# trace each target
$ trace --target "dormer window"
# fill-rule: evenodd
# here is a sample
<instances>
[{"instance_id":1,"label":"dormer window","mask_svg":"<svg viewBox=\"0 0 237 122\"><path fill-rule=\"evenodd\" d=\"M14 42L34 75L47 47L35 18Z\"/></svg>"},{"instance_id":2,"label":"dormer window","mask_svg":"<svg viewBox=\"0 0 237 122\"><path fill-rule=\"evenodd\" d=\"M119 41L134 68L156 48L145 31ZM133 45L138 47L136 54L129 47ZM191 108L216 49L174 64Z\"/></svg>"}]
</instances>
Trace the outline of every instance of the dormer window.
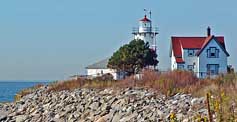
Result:
<instances>
[{"instance_id":1,"label":"dormer window","mask_svg":"<svg viewBox=\"0 0 237 122\"><path fill-rule=\"evenodd\" d=\"M188 49L188 55L189 57L193 57L194 55L194 50L192 49Z\"/></svg>"},{"instance_id":2,"label":"dormer window","mask_svg":"<svg viewBox=\"0 0 237 122\"><path fill-rule=\"evenodd\" d=\"M207 57L210 58L219 58L219 49L218 49L215 47L209 47L211 48L207 49Z\"/></svg>"}]
</instances>

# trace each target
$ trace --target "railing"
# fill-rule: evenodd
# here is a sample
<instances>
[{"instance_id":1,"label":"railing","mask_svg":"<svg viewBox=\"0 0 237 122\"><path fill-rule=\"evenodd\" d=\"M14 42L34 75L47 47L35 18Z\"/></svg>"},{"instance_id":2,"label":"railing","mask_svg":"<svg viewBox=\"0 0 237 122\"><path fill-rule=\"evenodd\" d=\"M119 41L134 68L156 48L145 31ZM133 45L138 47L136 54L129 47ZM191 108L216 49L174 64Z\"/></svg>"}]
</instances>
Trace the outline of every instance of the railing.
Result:
<instances>
[{"instance_id":1,"label":"railing","mask_svg":"<svg viewBox=\"0 0 237 122\"><path fill-rule=\"evenodd\" d=\"M152 27L141 27L143 28L139 28L139 32L152 32Z\"/></svg>"},{"instance_id":2,"label":"railing","mask_svg":"<svg viewBox=\"0 0 237 122\"><path fill-rule=\"evenodd\" d=\"M132 31L132 34L137 34L139 31L139 29L134 27Z\"/></svg>"},{"instance_id":3,"label":"railing","mask_svg":"<svg viewBox=\"0 0 237 122\"><path fill-rule=\"evenodd\" d=\"M158 34L158 29L156 26L155 28L149 27L138 28L134 27L132 31L133 34L144 33L144 32L148 32L156 34Z\"/></svg>"}]
</instances>

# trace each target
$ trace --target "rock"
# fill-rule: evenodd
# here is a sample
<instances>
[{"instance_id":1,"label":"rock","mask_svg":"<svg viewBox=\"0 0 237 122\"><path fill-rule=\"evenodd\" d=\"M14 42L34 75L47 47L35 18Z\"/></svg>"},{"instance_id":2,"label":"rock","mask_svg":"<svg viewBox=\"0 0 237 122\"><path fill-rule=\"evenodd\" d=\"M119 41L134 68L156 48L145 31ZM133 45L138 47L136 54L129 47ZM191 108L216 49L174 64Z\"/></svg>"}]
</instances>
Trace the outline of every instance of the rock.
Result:
<instances>
[{"instance_id":1,"label":"rock","mask_svg":"<svg viewBox=\"0 0 237 122\"><path fill-rule=\"evenodd\" d=\"M106 122L105 118L103 117L100 118L94 122Z\"/></svg>"},{"instance_id":2,"label":"rock","mask_svg":"<svg viewBox=\"0 0 237 122\"><path fill-rule=\"evenodd\" d=\"M156 110L156 113L160 116L158 117L163 117L164 116L164 112L160 110Z\"/></svg>"},{"instance_id":3,"label":"rock","mask_svg":"<svg viewBox=\"0 0 237 122\"><path fill-rule=\"evenodd\" d=\"M110 113L104 116L105 121L107 122L111 122L113 118L114 114L114 112L110 112Z\"/></svg>"},{"instance_id":4,"label":"rock","mask_svg":"<svg viewBox=\"0 0 237 122\"><path fill-rule=\"evenodd\" d=\"M119 99L115 97L113 98L109 101L109 103L110 105L114 103L114 102L118 100Z\"/></svg>"},{"instance_id":5,"label":"rock","mask_svg":"<svg viewBox=\"0 0 237 122\"><path fill-rule=\"evenodd\" d=\"M119 122L119 121L121 117L121 115L117 112L114 116L112 120L112 122Z\"/></svg>"},{"instance_id":6,"label":"rock","mask_svg":"<svg viewBox=\"0 0 237 122\"><path fill-rule=\"evenodd\" d=\"M208 115L208 110L206 109L200 109L198 112L199 114Z\"/></svg>"},{"instance_id":7,"label":"rock","mask_svg":"<svg viewBox=\"0 0 237 122\"><path fill-rule=\"evenodd\" d=\"M99 102L96 102L92 103L89 107L91 108L89 109L96 110L97 110L100 104Z\"/></svg>"},{"instance_id":8,"label":"rock","mask_svg":"<svg viewBox=\"0 0 237 122\"><path fill-rule=\"evenodd\" d=\"M120 121L121 122L126 122L130 121L137 116L139 115L136 113L134 113L130 115L122 118Z\"/></svg>"},{"instance_id":9,"label":"rock","mask_svg":"<svg viewBox=\"0 0 237 122\"><path fill-rule=\"evenodd\" d=\"M111 89L106 89L102 90L96 89L76 89L72 91L46 92L47 89L42 88L33 93L26 96L22 98L20 102L16 103L8 103L4 105L0 104L0 120L7 121L37 121L53 121L57 122L70 121L68 122L78 121L93 122L91 121L105 122L109 121L110 122L139 121L137 122L152 121L164 121L167 116L172 112L176 113L177 119L187 119L187 117L191 117L199 113L202 115L207 115L207 110L203 108L205 99L201 98L192 98L192 95L179 93L171 97L167 97L164 95L156 94L150 90L145 89L141 88L132 88L115 90ZM1 114L1 111L6 111L8 114Z\"/></svg>"},{"instance_id":10,"label":"rock","mask_svg":"<svg viewBox=\"0 0 237 122\"><path fill-rule=\"evenodd\" d=\"M19 115L17 116L16 117L16 122L24 122L27 118L27 116L25 115Z\"/></svg>"},{"instance_id":11,"label":"rock","mask_svg":"<svg viewBox=\"0 0 237 122\"><path fill-rule=\"evenodd\" d=\"M198 98L193 98L191 101L191 105L193 105L197 103L198 102Z\"/></svg>"},{"instance_id":12,"label":"rock","mask_svg":"<svg viewBox=\"0 0 237 122\"><path fill-rule=\"evenodd\" d=\"M7 115L1 115L0 113L0 122L3 121L5 121L7 119Z\"/></svg>"},{"instance_id":13,"label":"rock","mask_svg":"<svg viewBox=\"0 0 237 122\"><path fill-rule=\"evenodd\" d=\"M184 115L180 113L176 114L177 119L179 120L183 120L184 119Z\"/></svg>"},{"instance_id":14,"label":"rock","mask_svg":"<svg viewBox=\"0 0 237 122\"><path fill-rule=\"evenodd\" d=\"M59 119L60 117L59 113L58 115L57 113L54 117L54 118Z\"/></svg>"},{"instance_id":15,"label":"rock","mask_svg":"<svg viewBox=\"0 0 237 122\"><path fill-rule=\"evenodd\" d=\"M193 98L191 101L191 105L200 104L204 103L205 102L205 98L203 97L201 98Z\"/></svg>"},{"instance_id":16,"label":"rock","mask_svg":"<svg viewBox=\"0 0 237 122\"><path fill-rule=\"evenodd\" d=\"M177 105L178 104L178 100L176 100L172 101L173 106L174 105Z\"/></svg>"},{"instance_id":17,"label":"rock","mask_svg":"<svg viewBox=\"0 0 237 122\"><path fill-rule=\"evenodd\" d=\"M112 106L104 104L104 107L102 107L102 111L108 111L112 108L110 107Z\"/></svg>"}]
</instances>

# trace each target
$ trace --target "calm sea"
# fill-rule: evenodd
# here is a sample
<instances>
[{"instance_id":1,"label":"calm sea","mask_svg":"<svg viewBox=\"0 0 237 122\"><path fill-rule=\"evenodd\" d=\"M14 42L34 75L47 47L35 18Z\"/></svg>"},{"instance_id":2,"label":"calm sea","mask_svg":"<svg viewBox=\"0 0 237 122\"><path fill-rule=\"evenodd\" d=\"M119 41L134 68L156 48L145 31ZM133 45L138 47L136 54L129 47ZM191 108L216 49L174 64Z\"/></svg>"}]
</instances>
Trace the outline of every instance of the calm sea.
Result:
<instances>
[{"instance_id":1,"label":"calm sea","mask_svg":"<svg viewBox=\"0 0 237 122\"><path fill-rule=\"evenodd\" d=\"M38 84L47 84L50 82L40 82L36 81L38 82L30 81L0 81L0 102L9 102L14 101L14 97L16 93L23 89L28 88L34 86Z\"/></svg>"}]
</instances>

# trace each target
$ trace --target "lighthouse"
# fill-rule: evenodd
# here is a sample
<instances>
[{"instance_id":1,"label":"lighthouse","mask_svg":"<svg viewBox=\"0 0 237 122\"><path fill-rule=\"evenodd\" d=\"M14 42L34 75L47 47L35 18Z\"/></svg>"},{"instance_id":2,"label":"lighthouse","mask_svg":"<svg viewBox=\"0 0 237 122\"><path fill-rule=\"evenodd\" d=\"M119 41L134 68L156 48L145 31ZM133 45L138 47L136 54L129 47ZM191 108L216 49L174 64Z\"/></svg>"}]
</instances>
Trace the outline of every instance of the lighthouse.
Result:
<instances>
[{"instance_id":1,"label":"lighthouse","mask_svg":"<svg viewBox=\"0 0 237 122\"><path fill-rule=\"evenodd\" d=\"M143 18L139 20L139 27L137 27L133 28L133 30L132 34L134 35L134 39L140 39L144 41L144 42L148 42L150 46L150 48L154 50L155 51L157 51L156 40L156 35L158 34L158 30L157 27L155 28L152 27L151 15L151 11L150 13L150 17L148 18L146 14L145 14Z\"/></svg>"}]
</instances>

